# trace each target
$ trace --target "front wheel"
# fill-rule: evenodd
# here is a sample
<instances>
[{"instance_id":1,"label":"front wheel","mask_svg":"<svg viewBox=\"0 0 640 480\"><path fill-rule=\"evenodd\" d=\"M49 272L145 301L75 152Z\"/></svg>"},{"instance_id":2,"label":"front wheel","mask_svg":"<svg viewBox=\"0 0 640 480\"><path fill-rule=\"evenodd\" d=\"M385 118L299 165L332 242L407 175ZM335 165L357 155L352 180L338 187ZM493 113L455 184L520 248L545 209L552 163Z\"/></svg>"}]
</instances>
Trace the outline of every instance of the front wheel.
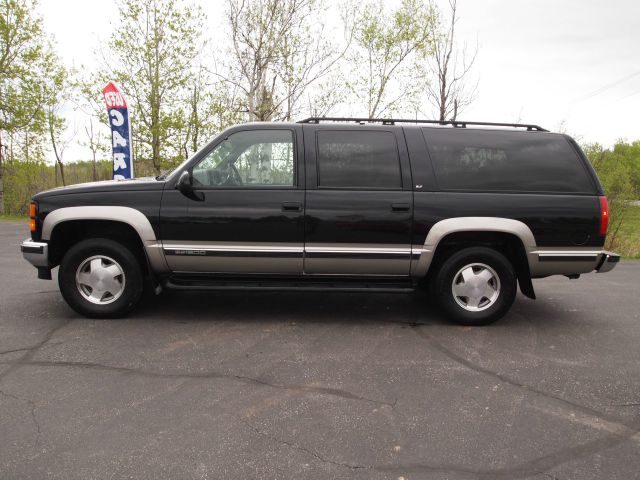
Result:
<instances>
[{"instance_id":1,"label":"front wheel","mask_svg":"<svg viewBox=\"0 0 640 480\"><path fill-rule=\"evenodd\" d=\"M70 307L82 315L92 318L114 318L123 316L131 310L140 300L144 287L141 267L139 262L133 254L126 246L109 239L95 238L82 241L70 248L61 261L58 276L59 287L63 297Z\"/></svg>"},{"instance_id":2,"label":"front wheel","mask_svg":"<svg viewBox=\"0 0 640 480\"><path fill-rule=\"evenodd\" d=\"M517 285L516 275L513 266L505 256L495 250L484 247L474 247L461 250L455 253L443 263L435 278L435 292L444 313L453 322L464 325L487 325L499 319L507 313L515 300Z\"/></svg>"}]
</instances>

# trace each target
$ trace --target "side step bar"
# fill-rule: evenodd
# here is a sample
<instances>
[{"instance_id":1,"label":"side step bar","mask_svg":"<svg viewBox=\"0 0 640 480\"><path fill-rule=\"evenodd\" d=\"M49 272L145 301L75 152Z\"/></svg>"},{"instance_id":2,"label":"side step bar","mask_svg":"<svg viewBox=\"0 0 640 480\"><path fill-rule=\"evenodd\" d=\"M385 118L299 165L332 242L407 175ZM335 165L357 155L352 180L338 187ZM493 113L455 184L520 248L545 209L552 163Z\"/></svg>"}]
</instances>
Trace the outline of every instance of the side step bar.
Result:
<instances>
[{"instance_id":1,"label":"side step bar","mask_svg":"<svg viewBox=\"0 0 640 480\"><path fill-rule=\"evenodd\" d=\"M184 276L173 276L164 280L163 284L166 288L176 290L207 290L230 291L288 291L321 292L338 291L368 293L411 293L416 289L411 281L358 281L343 281L335 280L319 281L315 279L306 280L274 279L245 279L232 281L228 279L188 277Z\"/></svg>"}]
</instances>

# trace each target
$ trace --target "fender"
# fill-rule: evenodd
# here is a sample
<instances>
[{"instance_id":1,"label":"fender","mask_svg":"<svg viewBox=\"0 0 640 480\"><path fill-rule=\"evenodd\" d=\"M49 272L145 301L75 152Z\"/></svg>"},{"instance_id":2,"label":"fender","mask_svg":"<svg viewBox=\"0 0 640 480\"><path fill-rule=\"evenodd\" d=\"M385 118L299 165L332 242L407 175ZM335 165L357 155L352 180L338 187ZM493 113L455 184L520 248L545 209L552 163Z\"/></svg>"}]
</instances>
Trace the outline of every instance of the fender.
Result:
<instances>
[{"instance_id":1,"label":"fender","mask_svg":"<svg viewBox=\"0 0 640 480\"><path fill-rule=\"evenodd\" d=\"M77 207L65 207L54 210L45 217L42 229L42 241L49 241L54 228L59 224L66 221L83 220L106 220L120 222L130 225L137 233L142 242L153 271L160 272L168 270L162 251L161 243L156 238L155 233L147 217L140 211L131 207L115 206L79 206Z\"/></svg>"},{"instance_id":2,"label":"fender","mask_svg":"<svg viewBox=\"0 0 640 480\"><path fill-rule=\"evenodd\" d=\"M430 230L423 245L412 245L412 257L411 274L414 278L421 278L426 275L438 245L443 238L452 233L463 232L496 232L513 234L522 241L530 268L532 263L532 252L536 246L535 238L529 227L523 222L512 219L496 217L457 217L438 221Z\"/></svg>"}]
</instances>

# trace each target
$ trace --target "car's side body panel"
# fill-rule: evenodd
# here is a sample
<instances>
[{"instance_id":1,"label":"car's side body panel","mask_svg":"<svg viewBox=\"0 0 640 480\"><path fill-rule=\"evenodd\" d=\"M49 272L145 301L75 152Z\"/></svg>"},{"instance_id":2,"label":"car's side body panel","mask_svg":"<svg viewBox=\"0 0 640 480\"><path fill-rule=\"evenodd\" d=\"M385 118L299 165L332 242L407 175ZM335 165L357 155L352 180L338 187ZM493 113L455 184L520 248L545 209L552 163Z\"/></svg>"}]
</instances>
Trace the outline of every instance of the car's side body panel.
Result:
<instances>
[{"instance_id":1,"label":"car's side body panel","mask_svg":"<svg viewBox=\"0 0 640 480\"><path fill-rule=\"evenodd\" d=\"M204 201L182 200L182 194L176 190L168 190L163 198L162 207L162 240L167 261L172 271L190 272L235 273L241 272L302 274L304 231L303 214L304 190L291 190L249 191L225 189L204 191ZM283 210L283 205L300 204L300 210ZM270 245L275 248L265 250Z\"/></svg>"},{"instance_id":2,"label":"car's side body panel","mask_svg":"<svg viewBox=\"0 0 640 480\"><path fill-rule=\"evenodd\" d=\"M42 227L41 240L45 242L51 241L55 228L59 225L69 221L104 221L125 223L134 229L141 241L150 265L155 271L162 272L167 271L167 267L160 243L149 219L141 211L131 207L112 205L83 205L58 208L50 212L44 220Z\"/></svg>"},{"instance_id":3,"label":"car's side body panel","mask_svg":"<svg viewBox=\"0 0 640 480\"><path fill-rule=\"evenodd\" d=\"M160 203L163 192L164 183L153 180L149 181L142 180L118 181L100 182L96 184L85 184L41 193L33 197L38 205L38 230L31 235L33 240L40 241L47 216L52 212L59 209L70 207L125 207L134 209L140 212L147 218L156 238L160 238L159 219ZM73 220L71 216L65 216L65 220Z\"/></svg>"},{"instance_id":4,"label":"car's side body panel","mask_svg":"<svg viewBox=\"0 0 640 480\"><path fill-rule=\"evenodd\" d=\"M514 219L526 224L534 235L536 245L547 247L569 246L584 247L602 247L605 239L599 235L599 204L598 197L592 196L513 194L492 193L488 194L475 193L429 192L415 193L414 244L423 243L431 227L444 219L456 217L485 217Z\"/></svg>"},{"instance_id":5,"label":"car's side body panel","mask_svg":"<svg viewBox=\"0 0 640 480\"><path fill-rule=\"evenodd\" d=\"M406 139L413 138L414 147L411 156L414 188L415 192L413 237L414 251L422 245L425 250L433 250L427 239L434 225L456 225L447 234L459 231L478 232L487 231L510 233L520 238L526 251L531 276L539 277L555 274L574 275L591 271L596 267L600 257L594 257L592 253L601 249L604 244L604 237L599 233L600 213L599 195L603 193L598 181L579 148L570 138L564 138L575 151L575 162L581 165L592 182L590 187L593 191L589 193L549 192L517 192L517 185L512 192L488 191L447 191L439 187L431 156L427 148L429 134L419 135L430 130L425 128L405 127ZM527 241L520 234L517 228L503 228L513 220L527 227L533 237L533 243ZM566 255L551 256L542 253L565 249ZM412 268L412 272L424 273L424 257L420 269ZM480 223L467 221L471 217L485 218ZM528 132L520 136L528 135L539 139L538 132ZM459 129L458 136L467 135L466 129ZM543 134L557 139L562 135ZM418 264L414 254L414 267ZM492 132L481 132L486 136Z\"/></svg>"},{"instance_id":6,"label":"car's side body panel","mask_svg":"<svg viewBox=\"0 0 640 480\"><path fill-rule=\"evenodd\" d=\"M388 134L393 136L397 149L397 158L400 163L401 183L395 189L325 188L319 184L318 169L318 156L316 136L319 132L363 132L359 125L345 127L304 125L305 143L306 181L307 188L305 206L305 247L304 274L312 275L409 276L411 254L411 229L413 214L413 198L409 158L403 133L401 127L387 127L374 129L377 134Z\"/></svg>"}]
</instances>

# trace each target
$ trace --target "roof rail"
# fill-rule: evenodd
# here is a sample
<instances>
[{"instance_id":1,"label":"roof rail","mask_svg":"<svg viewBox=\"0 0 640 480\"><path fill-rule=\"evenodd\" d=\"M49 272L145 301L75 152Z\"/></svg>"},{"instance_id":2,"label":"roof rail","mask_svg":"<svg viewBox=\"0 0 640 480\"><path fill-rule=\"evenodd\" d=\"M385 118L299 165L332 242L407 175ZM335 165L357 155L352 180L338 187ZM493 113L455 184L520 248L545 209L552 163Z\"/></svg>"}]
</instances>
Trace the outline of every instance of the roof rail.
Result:
<instances>
[{"instance_id":1,"label":"roof rail","mask_svg":"<svg viewBox=\"0 0 640 480\"><path fill-rule=\"evenodd\" d=\"M337 117L310 117L297 122L303 124L318 124L321 122L352 122L360 124L373 123L379 123L383 125L394 125L398 123L428 124L445 125L450 125L456 128L465 128L468 126L494 126L520 128L524 128L528 131L548 132L549 131L537 125L530 124L510 123L488 122L460 121L446 121L432 120L410 119L391 119L369 118Z\"/></svg>"}]
</instances>

